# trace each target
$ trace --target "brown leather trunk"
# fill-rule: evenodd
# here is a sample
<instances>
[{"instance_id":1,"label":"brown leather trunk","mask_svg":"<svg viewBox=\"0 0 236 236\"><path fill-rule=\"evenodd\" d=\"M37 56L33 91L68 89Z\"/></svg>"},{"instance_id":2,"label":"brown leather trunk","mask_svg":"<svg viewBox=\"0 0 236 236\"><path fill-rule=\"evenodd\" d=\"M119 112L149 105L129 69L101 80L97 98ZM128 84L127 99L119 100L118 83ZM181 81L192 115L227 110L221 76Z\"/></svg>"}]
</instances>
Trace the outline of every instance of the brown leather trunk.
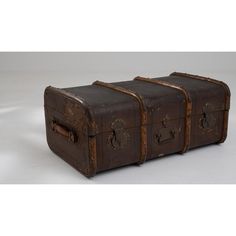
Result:
<instances>
[{"instance_id":1,"label":"brown leather trunk","mask_svg":"<svg viewBox=\"0 0 236 236\"><path fill-rule=\"evenodd\" d=\"M175 72L169 76L153 79L138 77L131 81L112 83L107 83L96 81L92 85L62 89L47 87L45 91L45 109L47 140L51 150L86 176L90 177L99 172L118 167L137 163L141 164L148 160L173 153L183 153L190 149L205 145L224 142L227 134L228 114L230 103L230 92L228 86L223 82L204 77Z\"/></svg>"}]
</instances>

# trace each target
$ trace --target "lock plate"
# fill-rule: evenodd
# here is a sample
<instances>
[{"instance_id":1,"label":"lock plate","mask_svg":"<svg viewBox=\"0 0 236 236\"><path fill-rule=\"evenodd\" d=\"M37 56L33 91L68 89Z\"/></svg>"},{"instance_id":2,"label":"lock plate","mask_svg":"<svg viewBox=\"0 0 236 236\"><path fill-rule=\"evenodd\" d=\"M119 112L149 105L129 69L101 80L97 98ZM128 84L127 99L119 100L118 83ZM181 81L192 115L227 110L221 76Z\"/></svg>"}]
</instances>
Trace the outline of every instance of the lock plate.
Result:
<instances>
[{"instance_id":1,"label":"lock plate","mask_svg":"<svg viewBox=\"0 0 236 236\"><path fill-rule=\"evenodd\" d=\"M125 130L125 123L124 121L120 119L117 119L111 124L112 134L108 136L108 145L114 149L115 150L121 149L128 145L128 141L130 137L129 133Z\"/></svg>"},{"instance_id":2,"label":"lock plate","mask_svg":"<svg viewBox=\"0 0 236 236\"><path fill-rule=\"evenodd\" d=\"M163 119L162 122L162 129L161 127L155 135L154 133L154 139L157 144L164 144L173 141L176 137L176 131L175 129L168 126L169 118L167 114Z\"/></svg>"},{"instance_id":3,"label":"lock plate","mask_svg":"<svg viewBox=\"0 0 236 236\"><path fill-rule=\"evenodd\" d=\"M214 112L214 106L213 108L212 104L206 103L204 107L202 109L202 117L200 119L200 127L205 130L210 131L214 129L216 125L217 121L216 123L216 118L212 113L213 110Z\"/></svg>"}]
</instances>

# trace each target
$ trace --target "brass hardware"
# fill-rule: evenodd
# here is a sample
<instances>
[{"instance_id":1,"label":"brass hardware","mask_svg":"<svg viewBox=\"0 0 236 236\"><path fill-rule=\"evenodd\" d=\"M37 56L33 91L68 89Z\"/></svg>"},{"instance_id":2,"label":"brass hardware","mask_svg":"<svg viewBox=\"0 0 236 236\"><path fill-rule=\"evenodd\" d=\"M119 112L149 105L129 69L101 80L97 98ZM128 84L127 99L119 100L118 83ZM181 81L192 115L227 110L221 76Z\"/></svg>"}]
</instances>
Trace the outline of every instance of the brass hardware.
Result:
<instances>
[{"instance_id":1,"label":"brass hardware","mask_svg":"<svg viewBox=\"0 0 236 236\"><path fill-rule=\"evenodd\" d=\"M212 105L208 103L206 103L202 110L203 110L202 117L200 120L200 127L207 130L213 130L216 124L216 119L212 113L213 112L210 112L214 110Z\"/></svg>"},{"instance_id":2,"label":"brass hardware","mask_svg":"<svg viewBox=\"0 0 236 236\"><path fill-rule=\"evenodd\" d=\"M108 144L115 150L121 149L125 147L128 143L129 138L129 134L126 131L124 127L125 126L125 122L123 120L119 119L118 119L114 121L111 126L112 130L112 134L108 136Z\"/></svg>"},{"instance_id":3,"label":"brass hardware","mask_svg":"<svg viewBox=\"0 0 236 236\"><path fill-rule=\"evenodd\" d=\"M90 135L88 140L89 158L89 167L87 170L87 176L91 177L95 175L97 170L97 159L96 140L96 124L93 112L92 111L89 107L86 101L77 95L76 96L64 90L49 86L50 90L54 91L54 92L64 96L65 98L69 98L72 102L80 104L83 108L86 114L87 119L88 118L85 122L88 122L88 131L91 136ZM78 137L74 133L75 142L77 142L78 141ZM73 140L73 137L70 138Z\"/></svg>"},{"instance_id":4,"label":"brass hardware","mask_svg":"<svg viewBox=\"0 0 236 236\"><path fill-rule=\"evenodd\" d=\"M170 119L168 115L167 115L162 119L161 123L162 121L162 125L165 129L167 127L167 123Z\"/></svg>"},{"instance_id":5,"label":"brass hardware","mask_svg":"<svg viewBox=\"0 0 236 236\"><path fill-rule=\"evenodd\" d=\"M173 140L174 138L175 140L176 132L174 129L169 129L171 130L164 128L162 129L161 129L159 133L156 136L156 140L158 144L162 144L167 143Z\"/></svg>"},{"instance_id":6,"label":"brass hardware","mask_svg":"<svg viewBox=\"0 0 236 236\"><path fill-rule=\"evenodd\" d=\"M51 124L52 131L54 131L54 132L59 134L64 137L68 139L66 140L73 142L74 144L77 140L76 136L75 135L72 131L68 130L67 128L62 125L59 124L54 121L52 121Z\"/></svg>"},{"instance_id":7,"label":"brass hardware","mask_svg":"<svg viewBox=\"0 0 236 236\"><path fill-rule=\"evenodd\" d=\"M167 143L173 140L176 136L176 132L174 128L168 128L167 121L168 123L169 119L168 115L166 115L161 122L163 128L160 129L157 134L153 135L155 136L155 140L158 144L162 144Z\"/></svg>"}]
</instances>

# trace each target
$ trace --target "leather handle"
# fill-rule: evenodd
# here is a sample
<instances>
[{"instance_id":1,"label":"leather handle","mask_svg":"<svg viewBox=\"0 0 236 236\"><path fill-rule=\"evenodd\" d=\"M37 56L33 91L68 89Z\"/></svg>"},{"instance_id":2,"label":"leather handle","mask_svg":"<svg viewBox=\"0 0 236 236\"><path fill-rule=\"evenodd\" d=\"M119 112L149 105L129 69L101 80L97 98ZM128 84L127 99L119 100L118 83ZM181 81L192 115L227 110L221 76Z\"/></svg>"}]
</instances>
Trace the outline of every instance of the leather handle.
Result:
<instances>
[{"instance_id":1,"label":"leather handle","mask_svg":"<svg viewBox=\"0 0 236 236\"><path fill-rule=\"evenodd\" d=\"M58 134L64 137L69 141L73 142L74 144L77 141L76 136L73 131L71 131L64 126L60 124L59 125L56 121L52 121L51 124L52 131L53 131Z\"/></svg>"}]
</instances>

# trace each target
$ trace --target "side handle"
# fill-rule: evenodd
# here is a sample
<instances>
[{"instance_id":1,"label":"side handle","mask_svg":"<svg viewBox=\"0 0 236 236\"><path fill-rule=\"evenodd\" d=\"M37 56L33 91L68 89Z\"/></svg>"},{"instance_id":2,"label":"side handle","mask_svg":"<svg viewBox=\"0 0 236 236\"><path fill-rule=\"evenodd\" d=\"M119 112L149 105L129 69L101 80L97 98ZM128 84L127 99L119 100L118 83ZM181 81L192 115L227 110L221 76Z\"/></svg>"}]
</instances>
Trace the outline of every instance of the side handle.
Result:
<instances>
[{"instance_id":1,"label":"side handle","mask_svg":"<svg viewBox=\"0 0 236 236\"><path fill-rule=\"evenodd\" d=\"M69 141L75 143L77 140L77 138L73 131L69 130L69 129L62 125L57 123L56 121L52 121L51 123L51 127L52 131L53 131L58 134L62 136L68 140Z\"/></svg>"}]
</instances>

